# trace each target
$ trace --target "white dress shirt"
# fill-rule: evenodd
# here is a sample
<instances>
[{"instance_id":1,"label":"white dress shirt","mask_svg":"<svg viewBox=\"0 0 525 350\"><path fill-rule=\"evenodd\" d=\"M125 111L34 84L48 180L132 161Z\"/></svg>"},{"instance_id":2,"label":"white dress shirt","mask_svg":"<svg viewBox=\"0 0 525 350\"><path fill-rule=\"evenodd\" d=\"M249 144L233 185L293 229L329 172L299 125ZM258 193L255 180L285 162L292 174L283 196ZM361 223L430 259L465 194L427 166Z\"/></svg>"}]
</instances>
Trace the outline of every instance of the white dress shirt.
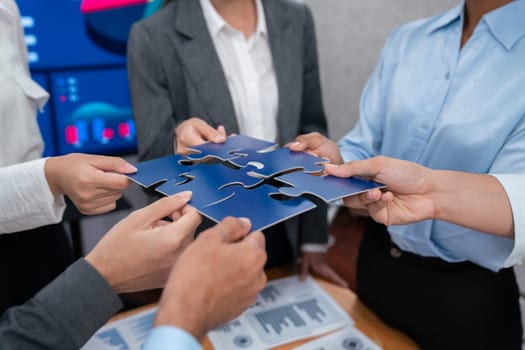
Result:
<instances>
[{"instance_id":1,"label":"white dress shirt","mask_svg":"<svg viewBox=\"0 0 525 350\"><path fill-rule=\"evenodd\" d=\"M269 43L264 10L260 0L256 0L257 14L257 26L255 31L247 40L242 32L229 25L217 12L210 0L200 0L203 11L204 17L225 75L232 100L239 128L241 133L249 136L274 142L277 138L277 131L276 122L278 106L278 88Z\"/></svg>"},{"instance_id":2,"label":"white dress shirt","mask_svg":"<svg viewBox=\"0 0 525 350\"><path fill-rule=\"evenodd\" d=\"M33 161L8 166L0 167L0 234L16 232L56 223L60 222L65 208L65 205L63 196L54 196L50 190L45 175L44 168L46 159L38 159Z\"/></svg>"},{"instance_id":3,"label":"white dress shirt","mask_svg":"<svg viewBox=\"0 0 525 350\"><path fill-rule=\"evenodd\" d=\"M0 167L40 158L43 150L43 143L37 121L37 108L42 108L49 96L47 92L32 80L28 69L27 54L19 12L14 0L0 0Z\"/></svg>"},{"instance_id":4,"label":"white dress shirt","mask_svg":"<svg viewBox=\"0 0 525 350\"><path fill-rule=\"evenodd\" d=\"M18 8L13 0L0 0L0 199L0 233L11 233L59 222L66 207L62 196L54 197L49 189L44 171L45 159L41 159L43 144L37 121L37 108L42 108L50 95L31 79L28 67L26 46ZM29 163L13 165L24 162Z\"/></svg>"},{"instance_id":5,"label":"white dress shirt","mask_svg":"<svg viewBox=\"0 0 525 350\"><path fill-rule=\"evenodd\" d=\"M517 264L521 264L525 256L525 174L498 174L493 176L497 178L505 190L512 209L514 224L514 247L504 263L505 268Z\"/></svg>"},{"instance_id":6,"label":"white dress shirt","mask_svg":"<svg viewBox=\"0 0 525 350\"><path fill-rule=\"evenodd\" d=\"M277 117L279 97L277 83L267 31L264 9L260 0L255 0L257 12L257 25L255 31L247 40L242 32L229 25L216 10L210 0L200 0L205 20L225 75L232 100L240 132L245 135L273 142L277 141ZM323 253L327 252L327 244L310 244L301 245L302 252Z\"/></svg>"}]
</instances>

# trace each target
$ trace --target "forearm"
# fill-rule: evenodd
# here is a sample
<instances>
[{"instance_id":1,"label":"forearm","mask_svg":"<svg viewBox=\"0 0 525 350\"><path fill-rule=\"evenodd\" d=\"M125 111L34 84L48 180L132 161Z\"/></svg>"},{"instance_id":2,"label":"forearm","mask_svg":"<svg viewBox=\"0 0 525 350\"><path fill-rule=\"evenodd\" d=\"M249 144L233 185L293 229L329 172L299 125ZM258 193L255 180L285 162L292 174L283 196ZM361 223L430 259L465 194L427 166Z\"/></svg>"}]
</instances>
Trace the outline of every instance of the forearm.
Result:
<instances>
[{"instance_id":1,"label":"forearm","mask_svg":"<svg viewBox=\"0 0 525 350\"><path fill-rule=\"evenodd\" d=\"M504 189L498 180L494 176L483 174L474 174L452 171L432 171L431 176L432 190L436 207L435 218L441 220L450 222L479 231L510 238L514 238L514 224L511 205Z\"/></svg>"},{"instance_id":2,"label":"forearm","mask_svg":"<svg viewBox=\"0 0 525 350\"><path fill-rule=\"evenodd\" d=\"M31 299L23 305L10 308L0 319L0 348L13 349L66 349L79 348L112 316L122 307L121 301L97 271L82 259L75 263Z\"/></svg>"}]
</instances>

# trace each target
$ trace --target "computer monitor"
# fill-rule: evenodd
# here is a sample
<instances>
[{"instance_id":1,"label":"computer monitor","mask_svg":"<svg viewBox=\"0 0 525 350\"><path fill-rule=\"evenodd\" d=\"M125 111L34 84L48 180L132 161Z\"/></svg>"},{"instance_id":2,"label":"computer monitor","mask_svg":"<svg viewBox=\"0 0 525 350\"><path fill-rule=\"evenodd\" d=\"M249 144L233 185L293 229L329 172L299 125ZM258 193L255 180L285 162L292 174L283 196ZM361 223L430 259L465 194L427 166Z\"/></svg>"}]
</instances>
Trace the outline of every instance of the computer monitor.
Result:
<instances>
[{"instance_id":1,"label":"computer monitor","mask_svg":"<svg viewBox=\"0 0 525 350\"><path fill-rule=\"evenodd\" d=\"M110 68L72 71L51 74L52 96L52 106L54 110L58 153L62 154L76 152L103 154L124 154L136 151L135 127L132 117L127 79L127 73L125 68Z\"/></svg>"},{"instance_id":2,"label":"computer monitor","mask_svg":"<svg viewBox=\"0 0 525 350\"><path fill-rule=\"evenodd\" d=\"M57 69L92 66L111 65L125 65L125 56L114 53L100 47L89 38L83 15L80 10L81 0L18 0L17 3L19 7L26 38L30 68L34 70Z\"/></svg>"},{"instance_id":3,"label":"computer monitor","mask_svg":"<svg viewBox=\"0 0 525 350\"><path fill-rule=\"evenodd\" d=\"M136 152L135 128L132 118L126 70L125 44L129 28L133 22L154 13L162 5L162 0L123 0L115 1L99 0L95 1L67 0L17 0L22 19L28 51L29 64L33 78L51 93L51 98L44 111L38 118L46 146L44 155L57 155L75 152L118 155Z\"/></svg>"}]
</instances>

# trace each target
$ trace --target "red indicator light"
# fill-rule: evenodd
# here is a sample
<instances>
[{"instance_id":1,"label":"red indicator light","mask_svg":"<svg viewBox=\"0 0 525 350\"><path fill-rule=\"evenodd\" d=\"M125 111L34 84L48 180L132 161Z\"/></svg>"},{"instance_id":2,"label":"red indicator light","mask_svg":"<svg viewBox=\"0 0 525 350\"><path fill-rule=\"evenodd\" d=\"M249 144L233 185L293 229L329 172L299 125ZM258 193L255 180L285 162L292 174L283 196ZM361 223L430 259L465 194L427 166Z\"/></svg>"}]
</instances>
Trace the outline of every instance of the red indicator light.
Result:
<instances>
[{"instance_id":1,"label":"red indicator light","mask_svg":"<svg viewBox=\"0 0 525 350\"><path fill-rule=\"evenodd\" d=\"M120 123L118 126L118 132L120 137L125 138L129 137L130 135L130 127L128 123Z\"/></svg>"},{"instance_id":2,"label":"red indicator light","mask_svg":"<svg viewBox=\"0 0 525 350\"><path fill-rule=\"evenodd\" d=\"M114 137L114 133L113 129L109 128L104 128L103 133L103 138L107 140L109 140L113 138Z\"/></svg>"},{"instance_id":3,"label":"red indicator light","mask_svg":"<svg viewBox=\"0 0 525 350\"><path fill-rule=\"evenodd\" d=\"M65 134L66 142L71 145L79 143L79 138L78 129L76 126L72 125L65 127Z\"/></svg>"}]
</instances>

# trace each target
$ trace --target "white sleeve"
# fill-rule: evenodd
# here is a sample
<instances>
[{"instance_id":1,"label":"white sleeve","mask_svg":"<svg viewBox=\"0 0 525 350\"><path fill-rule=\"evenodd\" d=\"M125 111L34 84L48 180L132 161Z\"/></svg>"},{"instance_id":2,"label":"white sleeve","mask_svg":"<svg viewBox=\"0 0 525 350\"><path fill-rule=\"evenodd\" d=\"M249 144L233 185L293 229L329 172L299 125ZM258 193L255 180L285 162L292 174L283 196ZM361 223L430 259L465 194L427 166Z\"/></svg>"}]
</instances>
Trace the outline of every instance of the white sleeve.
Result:
<instances>
[{"instance_id":1,"label":"white sleeve","mask_svg":"<svg viewBox=\"0 0 525 350\"><path fill-rule=\"evenodd\" d=\"M514 224L514 246L512 251L504 263L505 268L517 264L521 264L525 257L525 174L490 174L495 177L496 177L503 187L504 187L512 209Z\"/></svg>"},{"instance_id":2,"label":"white sleeve","mask_svg":"<svg viewBox=\"0 0 525 350\"><path fill-rule=\"evenodd\" d=\"M45 175L44 167L47 158L0 168L0 234L20 231L60 222L65 208L65 204L63 196L54 196L49 188Z\"/></svg>"}]
</instances>

